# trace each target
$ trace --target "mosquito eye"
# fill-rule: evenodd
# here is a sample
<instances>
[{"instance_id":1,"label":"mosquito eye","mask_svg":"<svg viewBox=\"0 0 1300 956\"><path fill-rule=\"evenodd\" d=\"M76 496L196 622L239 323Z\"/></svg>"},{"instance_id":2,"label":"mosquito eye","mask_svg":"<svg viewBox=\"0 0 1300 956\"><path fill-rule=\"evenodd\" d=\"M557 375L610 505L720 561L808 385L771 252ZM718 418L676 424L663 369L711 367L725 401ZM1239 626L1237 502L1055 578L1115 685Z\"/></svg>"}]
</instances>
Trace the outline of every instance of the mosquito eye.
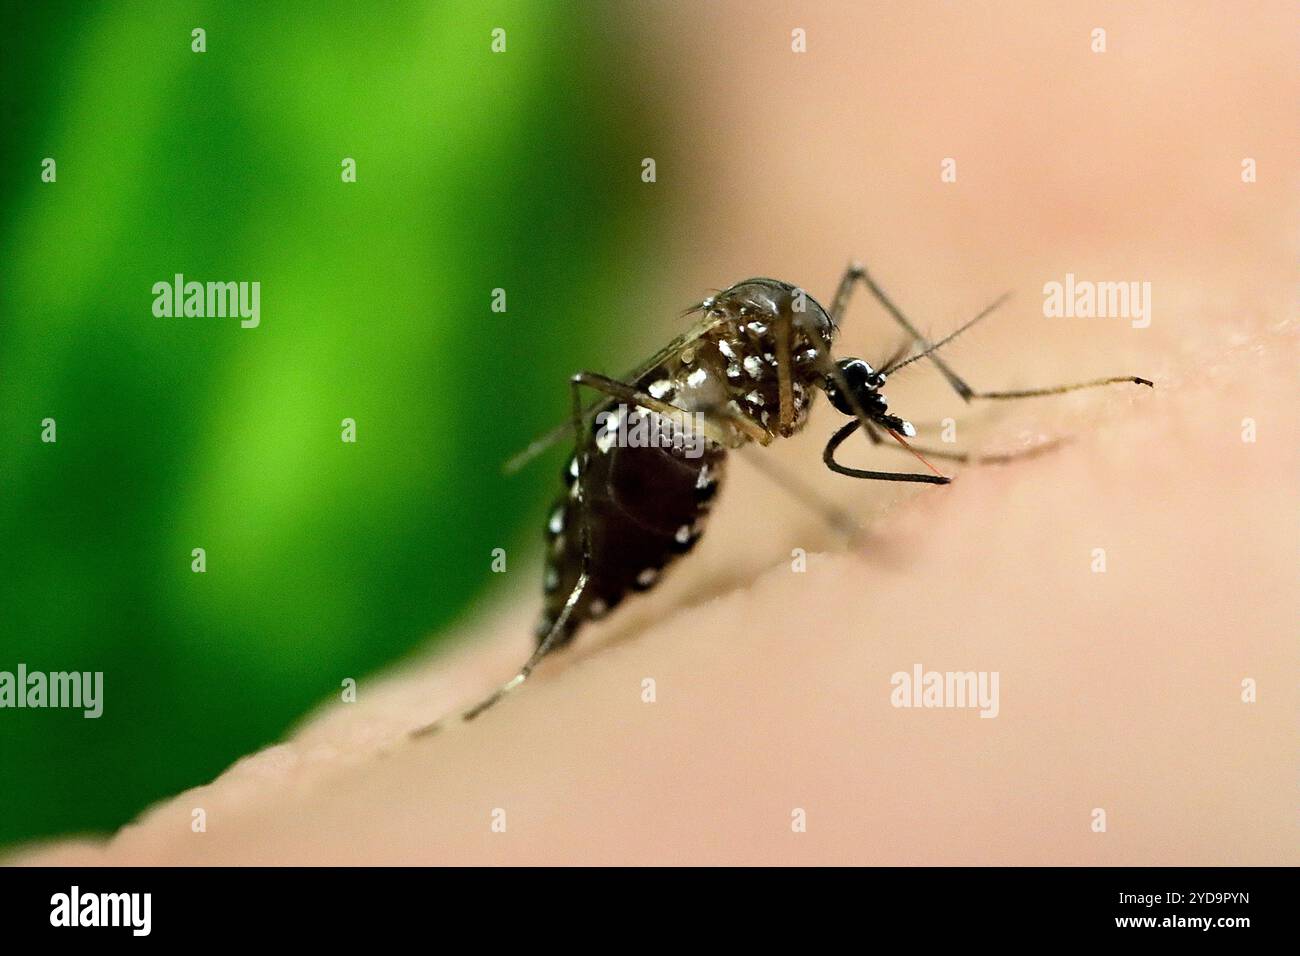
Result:
<instances>
[{"instance_id":1,"label":"mosquito eye","mask_svg":"<svg viewBox=\"0 0 1300 956\"><path fill-rule=\"evenodd\" d=\"M871 365L863 360L857 358L841 360L838 364L848 386L856 393L877 388L884 383L884 377L873 369Z\"/></svg>"}]
</instances>

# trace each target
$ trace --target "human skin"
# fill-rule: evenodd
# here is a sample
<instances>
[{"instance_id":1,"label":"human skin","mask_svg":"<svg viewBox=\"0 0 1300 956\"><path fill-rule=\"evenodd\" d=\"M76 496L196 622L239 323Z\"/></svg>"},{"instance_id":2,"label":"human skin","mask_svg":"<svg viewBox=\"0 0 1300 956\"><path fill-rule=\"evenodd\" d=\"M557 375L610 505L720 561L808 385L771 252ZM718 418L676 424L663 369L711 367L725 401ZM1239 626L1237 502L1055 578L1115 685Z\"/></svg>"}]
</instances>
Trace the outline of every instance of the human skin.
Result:
<instances>
[{"instance_id":1,"label":"human skin","mask_svg":"<svg viewBox=\"0 0 1300 956\"><path fill-rule=\"evenodd\" d=\"M681 141L660 146L680 173L655 185L683 212L673 254L685 264L648 306L666 316L709 288L762 272L804 284L825 303L847 258L863 255L898 302L933 335L950 330L1008 287L1014 299L944 353L978 388L1015 388L1117 374L1145 375L1156 389L1126 386L982 407L964 405L920 364L886 386L893 410L918 423L923 441L941 444L937 421L954 419L959 449L998 452L1067 437L1061 448L1005 466L942 466L957 479L947 487L884 486L817 472L821 445L843 419L821 402L804 434L764 451L856 516L866 532L849 547L737 456L704 540L653 592L626 604L480 719L413 740L410 731L473 703L510 675L526 655L539 598L537 569L515 561L493 604L460 629L454 649L359 683L357 702L328 704L283 744L243 760L213 782L159 805L106 843L75 839L19 854L20 863L808 864L1294 864L1295 674L1296 411L1294 41L1279 29L1286 6L1190 7L1177 18L1113 8L818 10L793 23L779 8L749 8L743 18L713 6L642 25L648 37L672 35L685 84L715 93L683 105ZM1151 281L1155 309L1148 329L1122 319L1046 319L1040 287L1070 271L1083 279ZM999 713L893 707L891 675L924 669L999 673ZM899 341L882 312L859 291L836 351L878 359ZM844 459L860 467L913 469L911 458L861 443L845 445ZM805 60L783 59L793 24L809 30ZM1098 23L1109 29L1110 53L1091 54L1086 37ZM957 183L939 181L940 158L957 158ZM1243 183L1240 162L1256 157L1260 181Z\"/></svg>"},{"instance_id":2,"label":"human skin","mask_svg":"<svg viewBox=\"0 0 1300 956\"><path fill-rule=\"evenodd\" d=\"M746 583L674 609L669 593L643 599L636 624L606 624L575 651L550 659L524 688L473 722L413 741L408 732L478 697L512 670L524 653L533 597L485 621L460 650L383 681L362 682L356 704L333 704L284 744L250 757L219 778L155 809L103 848L75 841L28 856L26 862L206 864L359 863L501 864L856 863L895 864L1294 864L1294 648L1293 521L1280 515L1296 473L1294 407L1278 385L1291 339L1279 335L1243 345L1206 368L1210 382L1163 379L1155 392L1106 396L1104 426L1045 456L1010 466L963 470L951 486L911 492L876 520L859 551L816 550L829 542L790 508L790 530L775 532L742 517L777 505L758 477L738 473L710 550L676 575L702 585L733 551L784 538L811 545L803 574L781 559ZM1000 673L999 714L984 720L973 710L893 708L889 677L916 664L939 670L995 670ZM1269 437L1243 444L1237 422L1241 408L1255 412ZM1093 547L1106 548L1106 572L1092 572ZM1242 679L1258 684L1257 702L1242 702ZM206 833L190 829L195 807L206 812ZM807 831L791 832L794 809L806 812ZM1096 807L1106 811L1106 833L1091 830ZM643 679L655 680L655 702L643 702ZM505 810L506 832L491 829L497 810Z\"/></svg>"}]
</instances>

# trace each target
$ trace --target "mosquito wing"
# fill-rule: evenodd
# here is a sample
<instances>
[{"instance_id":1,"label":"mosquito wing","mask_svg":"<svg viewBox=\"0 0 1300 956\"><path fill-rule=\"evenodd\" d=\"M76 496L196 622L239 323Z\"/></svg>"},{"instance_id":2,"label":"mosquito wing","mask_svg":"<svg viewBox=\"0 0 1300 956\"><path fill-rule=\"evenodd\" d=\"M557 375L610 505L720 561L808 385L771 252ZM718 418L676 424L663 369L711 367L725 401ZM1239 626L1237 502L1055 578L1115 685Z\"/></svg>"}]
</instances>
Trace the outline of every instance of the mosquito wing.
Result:
<instances>
[{"instance_id":1,"label":"mosquito wing","mask_svg":"<svg viewBox=\"0 0 1300 956\"><path fill-rule=\"evenodd\" d=\"M669 357L682 350L691 342L725 320L705 317L697 321L688 329L676 337L653 356L620 380L630 384L641 380L647 372L665 363ZM572 433L572 422L565 422L544 433L505 463L502 470L507 474L514 474L547 450ZM590 418L604 403L606 399L599 399L585 407L583 414L584 421ZM686 311L683 315L690 315L700 311L704 306L698 305Z\"/></svg>"}]
</instances>

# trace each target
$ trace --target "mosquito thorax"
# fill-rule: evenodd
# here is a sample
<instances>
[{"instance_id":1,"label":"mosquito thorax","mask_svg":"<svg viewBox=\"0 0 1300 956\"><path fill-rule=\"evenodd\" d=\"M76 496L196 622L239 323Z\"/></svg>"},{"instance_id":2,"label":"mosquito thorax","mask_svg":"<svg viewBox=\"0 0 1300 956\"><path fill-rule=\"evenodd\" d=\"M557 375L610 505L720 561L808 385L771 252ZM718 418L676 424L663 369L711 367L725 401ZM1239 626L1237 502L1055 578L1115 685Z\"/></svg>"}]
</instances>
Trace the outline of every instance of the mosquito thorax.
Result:
<instances>
[{"instance_id":1,"label":"mosquito thorax","mask_svg":"<svg viewBox=\"0 0 1300 956\"><path fill-rule=\"evenodd\" d=\"M740 325L752 326L759 337L771 334L771 324L783 316L791 316L796 329L801 329L804 336L829 346L835 338L836 329L834 321L822 306L802 289L789 283L769 278L752 278L740 282L725 290L707 298L701 304L701 309L716 318L728 318Z\"/></svg>"}]
</instances>

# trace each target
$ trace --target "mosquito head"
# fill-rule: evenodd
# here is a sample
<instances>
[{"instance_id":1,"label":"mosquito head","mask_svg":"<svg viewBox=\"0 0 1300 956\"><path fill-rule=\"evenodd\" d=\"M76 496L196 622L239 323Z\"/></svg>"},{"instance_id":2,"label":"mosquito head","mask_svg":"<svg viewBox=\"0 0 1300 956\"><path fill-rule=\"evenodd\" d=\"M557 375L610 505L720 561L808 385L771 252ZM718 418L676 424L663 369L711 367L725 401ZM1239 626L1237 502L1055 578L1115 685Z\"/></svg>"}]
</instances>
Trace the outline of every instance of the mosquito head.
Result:
<instances>
[{"instance_id":1,"label":"mosquito head","mask_svg":"<svg viewBox=\"0 0 1300 956\"><path fill-rule=\"evenodd\" d=\"M861 358L848 358L837 361L839 376L827 375L824 388L833 406L845 415L855 415L854 399L863 412L874 417L876 412L883 413L887 412L887 401L879 389L885 384L885 376Z\"/></svg>"},{"instance_id":2,"label":"mosquito head","mask_svg":"<svg viewBox=\"0 0 1300 956\"><path fill-rule=\"evenodd\" d=\"M846 415L855 416L860 413L888 428L908 437L915 436L915 429L910 423L889 413L887 399L880 390L886 382L885 374L876 370L865 360L858 358L847 358L836 361L839 375L827 375L823 383L823 387L831 403L837 410Z\"/></svg>"}]
</instances>

